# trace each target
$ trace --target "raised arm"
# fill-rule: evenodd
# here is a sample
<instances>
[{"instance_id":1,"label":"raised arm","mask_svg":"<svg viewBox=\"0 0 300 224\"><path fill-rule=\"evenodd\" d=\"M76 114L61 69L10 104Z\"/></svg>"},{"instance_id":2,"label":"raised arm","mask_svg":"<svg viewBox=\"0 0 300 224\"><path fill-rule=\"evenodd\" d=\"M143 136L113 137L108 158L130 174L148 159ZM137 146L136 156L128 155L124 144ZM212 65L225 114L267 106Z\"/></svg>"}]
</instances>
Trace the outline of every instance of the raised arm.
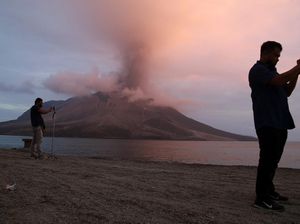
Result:
<instances>
[{"instance_id":1,"label":"raised arm","mask_svg":"<svg viewBox=\"0 0 300 224\"><path fill-rule=\"evenodd\" d=\"M41 108L37 111L42 114L46 114L52 111L54 109L51 107L47 109Z\"/></svg>"},{"instance_id":2,"label":"raised arm","mask_svg":"<svg viewBox=\"0 0 300 224\"><path fill-rule=\"evenodd\" d=\"M288 83L286 89L287 87L287 91L288 97L291 95L295 88L296 84L297 84L298 76L296 78Z\"/></svg>"},{"instance_id":3,"label":"raised arm","mask_svg":"<svg viewBox=\"0 0 300 224\"><path fill-rule=\"evenodd\" d=\"M298 76L300 73L300 58L297 62L297 65L288 71L276 76L276 77L273 78L270 83L272 85L278 85L276 86L286 85L289 81L292 84L296 84ZM292 88L292 85L291 86ZM294 87L293 88L294 90Z\"/></svg>"}]
</instances>

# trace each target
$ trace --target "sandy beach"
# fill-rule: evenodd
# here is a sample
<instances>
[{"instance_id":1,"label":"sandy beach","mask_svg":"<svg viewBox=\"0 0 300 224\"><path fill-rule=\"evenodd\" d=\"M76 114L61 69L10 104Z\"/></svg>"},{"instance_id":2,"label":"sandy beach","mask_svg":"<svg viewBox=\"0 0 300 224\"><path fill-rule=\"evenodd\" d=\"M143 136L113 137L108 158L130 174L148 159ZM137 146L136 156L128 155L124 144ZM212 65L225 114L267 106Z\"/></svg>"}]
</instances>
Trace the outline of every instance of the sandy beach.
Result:
<instances>
[{"instance_id":1,"label":"sandy beach","mask_svg":"<svg viewBox=\"0 0 300 224\"><path fill-rule=\"evenodd\" d=\"M250 224L260 223L269 224L293 224L300 223L300 170L294 169L279 169L275 181L278 191L290 198L289 202L284 204L286 208L286 212L276 212L263 210L252 207L255 196L254 192L256 169L255 167L201 165L160 162L149 162L107 159L108 158L92 158L59 156L55 159L50 158L39 160L31 159L27 151L0 149L0 223L100 223L171 223ZM16 190L7 190L5 185L16 183Z\"/></svg>"}]
</instances>

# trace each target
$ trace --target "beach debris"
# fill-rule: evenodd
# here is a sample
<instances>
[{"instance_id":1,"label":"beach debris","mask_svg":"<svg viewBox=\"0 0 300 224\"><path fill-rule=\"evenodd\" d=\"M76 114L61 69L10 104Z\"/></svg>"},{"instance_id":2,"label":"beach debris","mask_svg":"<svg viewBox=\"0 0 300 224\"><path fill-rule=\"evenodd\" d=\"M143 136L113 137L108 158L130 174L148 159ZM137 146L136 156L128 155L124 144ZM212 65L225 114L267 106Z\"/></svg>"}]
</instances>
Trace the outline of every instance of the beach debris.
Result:
<instances>
[{"instance_id":1,"label":"beach debris","mask_svg":"<svg viewBox=\"0 0 300 224\"><path fill-rule=\"evenodd\" d=\"M6 185L6 189L10 191L12 191L16 190L16 183L15 183L11 185L9 184Z\"/></svg>"}]
</instances>

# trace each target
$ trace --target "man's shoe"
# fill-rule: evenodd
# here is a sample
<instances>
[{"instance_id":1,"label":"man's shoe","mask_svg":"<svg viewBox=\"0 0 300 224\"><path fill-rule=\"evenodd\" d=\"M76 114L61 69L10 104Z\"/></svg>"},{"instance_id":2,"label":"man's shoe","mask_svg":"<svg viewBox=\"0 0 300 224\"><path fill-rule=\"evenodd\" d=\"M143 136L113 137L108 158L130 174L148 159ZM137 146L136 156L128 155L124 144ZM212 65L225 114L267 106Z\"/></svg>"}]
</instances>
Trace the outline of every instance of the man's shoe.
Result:
<instances>
[{"instance_id":1,"label":"man's shoe","mask_svg":"<svg viewBox=\"0 0 300 224\"><path fill-rule=\"evenodd\" d=\"M284 206L283 206L272 200L268 199L269 200L256 200L254 204L254 207L277 211L283 211L285 210Z\"/></svg>"},{"instance_id":2,"label":"man's shoe","mask_svg":"<svg viewBox=\"0 0 300 224\"><path fill-rule=\"evenodd\" d=\"M33 154L31 154L30 157L36 159L37 159L37 156Z\"/></svg>"},{"instance_id":3,"label":"man's shoe","mask_svg":"<svg viewBox=\"0 0 300 224\"><path fill-rule=\"evenodd\" d=\"M271 194L270 197L272 200L279 201L288 201L288 197L278 194L280 193L275 192Z\"/></svg>"}]
</instances>

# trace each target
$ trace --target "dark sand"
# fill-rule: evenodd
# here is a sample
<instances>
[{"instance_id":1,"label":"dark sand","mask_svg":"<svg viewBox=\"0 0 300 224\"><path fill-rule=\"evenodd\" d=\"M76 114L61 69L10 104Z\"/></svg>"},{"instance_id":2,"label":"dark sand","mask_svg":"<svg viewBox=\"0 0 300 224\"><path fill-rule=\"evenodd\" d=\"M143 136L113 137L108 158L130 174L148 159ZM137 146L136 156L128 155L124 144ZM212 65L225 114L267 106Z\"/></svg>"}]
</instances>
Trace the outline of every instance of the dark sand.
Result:
<instances>
[{"instance_id":1,"label":"dark sand","mask_svg":"<svg viewBox=\"0 0 300 224\"><path fill-rule=\"evenodd\" d=\"M276 212L263 210L251 207L255 196L254 192L256 167L226 166L192 165L175 163L127 161L99 158L65 157L60 156L56 159L35 160L30 158L28 152L13 150L0 150L0 223L73 223L177 223L184 223L257 224L285 224L300 223L300 170L290 169L279 169L275 181L278 191L290 197L290 201L285 204L286 212ZM16 180L17 188L13 191L6 190L6 184L10 184Z\"/></svg>"}]
</instances>

